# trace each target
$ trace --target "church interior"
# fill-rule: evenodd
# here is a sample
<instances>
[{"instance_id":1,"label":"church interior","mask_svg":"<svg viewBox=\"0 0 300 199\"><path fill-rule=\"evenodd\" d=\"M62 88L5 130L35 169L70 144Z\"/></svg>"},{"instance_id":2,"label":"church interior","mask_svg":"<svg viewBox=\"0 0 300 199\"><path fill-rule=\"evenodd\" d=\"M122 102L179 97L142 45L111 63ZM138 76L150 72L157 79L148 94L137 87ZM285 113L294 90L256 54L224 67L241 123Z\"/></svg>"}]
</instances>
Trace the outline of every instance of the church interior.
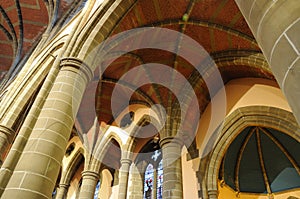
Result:
<instances>
[{"instance_id":1,"label":"church interior","mask_svg":"<svg viewBox=\"0 0 300 199\"><path fill-rule=\"evenodd\" d=\"M1 0L0 7L0 198L9 199L213 199L300 199L300 83L300 0L47 0Z\"/></svg>"}]
</instances>

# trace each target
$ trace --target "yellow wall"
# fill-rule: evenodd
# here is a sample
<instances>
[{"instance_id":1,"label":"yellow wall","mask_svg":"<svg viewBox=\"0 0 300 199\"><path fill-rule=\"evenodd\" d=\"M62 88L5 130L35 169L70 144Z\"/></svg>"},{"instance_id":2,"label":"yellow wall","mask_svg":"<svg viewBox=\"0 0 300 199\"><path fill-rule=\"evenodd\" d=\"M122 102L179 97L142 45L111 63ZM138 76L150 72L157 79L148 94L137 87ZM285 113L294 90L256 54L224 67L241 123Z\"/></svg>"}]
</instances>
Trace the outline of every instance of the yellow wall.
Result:
<instances>
[{"instance_id":1,"label":"yellow wall","mask_svg":"<svg viewBox=\"0 0 300 199\"><path fill-rule=\"evenodd\" d=\"M197 169L199 168L193 168L193 161L187 161L187 150L184 146L182 153L181 160L182 158L182 170L183 188L183 197L187 199L198 198L198 184L195 171L199 170Z\"/></svg>"},{"instance_id":2,"label":"yellow wall","mask_svg":"<svg viewBox=\"0 0 300 199\"><path fill-rule=\"evenodd\" d=\"M241 193L237 195L237 193L232 190L232 189L225 185L221 187L219 184L219 194L218 199L269 199L269 197L265 194L251 194ZM300 190L298 189L296 190L291 190L287 192L277 193L273 195L274 199L287 199L289 196L300 197Z\"/></svg>"}]
</instances>

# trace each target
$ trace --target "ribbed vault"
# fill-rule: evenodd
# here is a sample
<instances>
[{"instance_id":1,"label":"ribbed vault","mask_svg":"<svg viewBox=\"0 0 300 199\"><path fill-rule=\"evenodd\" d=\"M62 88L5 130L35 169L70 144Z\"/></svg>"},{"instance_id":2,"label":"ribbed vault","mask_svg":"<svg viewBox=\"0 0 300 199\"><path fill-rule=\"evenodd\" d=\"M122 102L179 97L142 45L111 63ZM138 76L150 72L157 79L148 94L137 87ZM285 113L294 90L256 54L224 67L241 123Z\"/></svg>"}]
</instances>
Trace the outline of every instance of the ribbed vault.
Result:
<instances>
[{"instance_id":1,"label":"ribbed vault","mask_svg":"<svg viewBox=\"0 0 300 199\"><path fill-rule=\"evenodd\" d=\"M2 0L0 3L0 82L8 70L14 70L24 56L30 53L40 40L41 36L47 27L51 29L60 18L64 17L72 5L79 2L79 0L75 1L63 0L60 1L56 0Z\"/></svg>"},{"instance_id":2,"label":"ribbed vault","mask_svg":"<svg viewBox=\"0 0 300 199\"><path fill-rule=\"evenodd\" d=\"M112 36L125 31L140 27L158 27L165 28L177 31L186 35L198 42L214 60L218 67L224 82L224 84L232 79L246 77L256 77L270 79L274 78L247 24L235 3L234 0L213 0L193 1L179 0L175 3L171 0L140 0L135 2L122 18L115 24L113 29L109 30ZM120 112L126 107L129 90L137 82L143 81L145 77L132 76L132 81L124 82L117 81L130 70L143 64L152 63L158 63L169 67L177 71L184 76L185 79L191 83L197 96L200 112L204 111L211 98L216 93L209 93L207 87L206 83L189 62L175 53L154 49L139 49L126 54L120 57L112 63L104 73L102 80L99 84L96 106L97 114L101 121L111 123L114 119L112 112L111 101L112 91L118 83L122 88L118 100L114 102L114 108ZM175 107L177 100L175 96L171 93L169 89L157 84L148 84L139 88L130 98L130 103L142 103L151 106L151 103L160 104L166 107ZM147 82L155 82L156 75L155 71L148 70ZM194 119L192 114L185 120L190 121ZM179 39L177 46L179 51L181 43ZM198 102L192 102L188 105L191 105Z\"/></svg>"},{"instance_id":3,"label":"ribbed vault","mask_svg":"<svg viewBox=\"0 0 300 199\"><path fill-rule=\"evenodd\" d=\"M16 65L22 56L36 43L40 36L47 26L49 21L49 17L47 7L49 7L49 1L36 0L32 1L20 0L13 1L7 1L1 2L0 9L0 63L0 67L1 73L5 73L12 65Z\"/></svg>"}]
</instances>

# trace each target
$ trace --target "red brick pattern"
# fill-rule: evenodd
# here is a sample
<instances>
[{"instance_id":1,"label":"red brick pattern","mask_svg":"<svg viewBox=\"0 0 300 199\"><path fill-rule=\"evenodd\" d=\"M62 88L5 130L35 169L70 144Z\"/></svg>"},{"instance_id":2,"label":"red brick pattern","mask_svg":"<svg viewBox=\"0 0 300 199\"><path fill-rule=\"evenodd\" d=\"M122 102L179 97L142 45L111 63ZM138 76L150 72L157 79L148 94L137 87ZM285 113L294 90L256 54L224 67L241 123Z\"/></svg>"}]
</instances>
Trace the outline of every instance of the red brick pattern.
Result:
<instances>
[{"instance_id":1,"label":"red brick pattern","mask_svg":"<svg viewBox=\"0 0 300 199\"><path fill-rule=\"evenodd\" d=\"M47 4L49 3L44 0L1 0L0 5L0 82L5 73L11 68L9 67L14 67L27 52L31 50L33 46L39 39L45 30L50 21L54 19L53 16L48 16ZM63 16L66 11L72 6L73 1L65 0L60 0L60 6L58 6L58 19ZM50 4L48 6L52 6Z\"/></svg>"},{"instance_id":2,"label":"red brick pattern","mask_svg":"<svg viewBox=\"0 0 300 199\"><path fill-rule=\"evenodd\" d=\"M202 0L198 1L176 0L139 0L136 4L123 18L115 27L113 34L115 34L138 27L151 26L155 26L162 27L182 32L194 39L203 46L206 51L211 54L217 54L230 51L242 51L261 52L244 18L238 8L234 0ZM135 56L129 57L122 57L115 61L111 65L105 73L105 78L117 81L127 71L143 63L160 63L177 69L187 80L195 69L183 59L169 52L164 52L159 50L147 49L131 52ZM223 66L219 66L220 72L225 83L234 78L247 77L257 77L273 79L273 76L263 68L249 66L246 62L237 64ZM98 113L103 121L108 122L112 120L111 107L111 89L113 89L115 83L103 81L99 96L102 96L98 102ZM148 84L139 88L139 92L144 94L150 98L153 102L167 106L168 98L175 102L175 95L169 95L168 89L161 86ZM194 89L198 98L198 104L202 112L205 109L210 97L205 82L199 80ZM120 111L125 105L125 98L120 94L118 102L113 106ZM141 94L136 93L131 97L131 101L147 103ZM149 77L142 77L144 81L155 82L155 75L148 71ZM183 21L183 14L188 13L189 17L187 21ZM139 77L132 77L132 81L139 82ZM136 57L139 57L140 63L136 62ZM124 84L124 91L129 88ZM192 116L186 119L193 120Z\"/></svg>"},{"instance_id":3,"label":"red brick pattern","mask_svg":"<svg viewBox=\"0 0 300 199\"><path fill-rule=\"evenodd\" d=\"M49 21L48 12L46 8L45 1L41 0L21 0L17 1L5 0L0 2L0 6L2 11L0 14L0 29L0 72L4 72L8 70L12 66L13 62L17 57L21 58L32 46L45 29Z\"/></svg>"}]
</instances>

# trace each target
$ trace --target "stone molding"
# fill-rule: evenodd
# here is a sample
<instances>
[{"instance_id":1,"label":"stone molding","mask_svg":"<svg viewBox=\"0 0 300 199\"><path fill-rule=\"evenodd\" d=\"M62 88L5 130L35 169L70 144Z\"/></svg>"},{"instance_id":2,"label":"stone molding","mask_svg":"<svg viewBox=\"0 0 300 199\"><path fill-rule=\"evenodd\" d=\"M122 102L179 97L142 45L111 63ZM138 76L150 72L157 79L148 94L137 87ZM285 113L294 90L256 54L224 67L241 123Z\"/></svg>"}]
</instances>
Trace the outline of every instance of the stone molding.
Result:
<instances>
[{"instance_id":1,"label":"stone molding","mask_svg":"<svg viewBox=\"0 0 300 199\"><path fill-rule=\"evenodd\" d=\"M7 137L8 138L8 142L11 143L13 135L15 135L16 132L11 128L9 127L3 126L5 125L0 125L0 132L4 133Z\"/></svg>"},{"instance_id":2,"label":"stone molding","mask_svg":"<svg viewBox=\"0 0 300 199\"><path fill-rule=\"evenodd\" d=\"M73 57L66 57L61 59L61 65L60 63L61 70L65 70L72 71L78 73L78 71L81 71L85 76L88 82L89 81L91 80L93 76L93 72L89 66L81 60L77 58Z\"/></svg>"}]
</instances>

